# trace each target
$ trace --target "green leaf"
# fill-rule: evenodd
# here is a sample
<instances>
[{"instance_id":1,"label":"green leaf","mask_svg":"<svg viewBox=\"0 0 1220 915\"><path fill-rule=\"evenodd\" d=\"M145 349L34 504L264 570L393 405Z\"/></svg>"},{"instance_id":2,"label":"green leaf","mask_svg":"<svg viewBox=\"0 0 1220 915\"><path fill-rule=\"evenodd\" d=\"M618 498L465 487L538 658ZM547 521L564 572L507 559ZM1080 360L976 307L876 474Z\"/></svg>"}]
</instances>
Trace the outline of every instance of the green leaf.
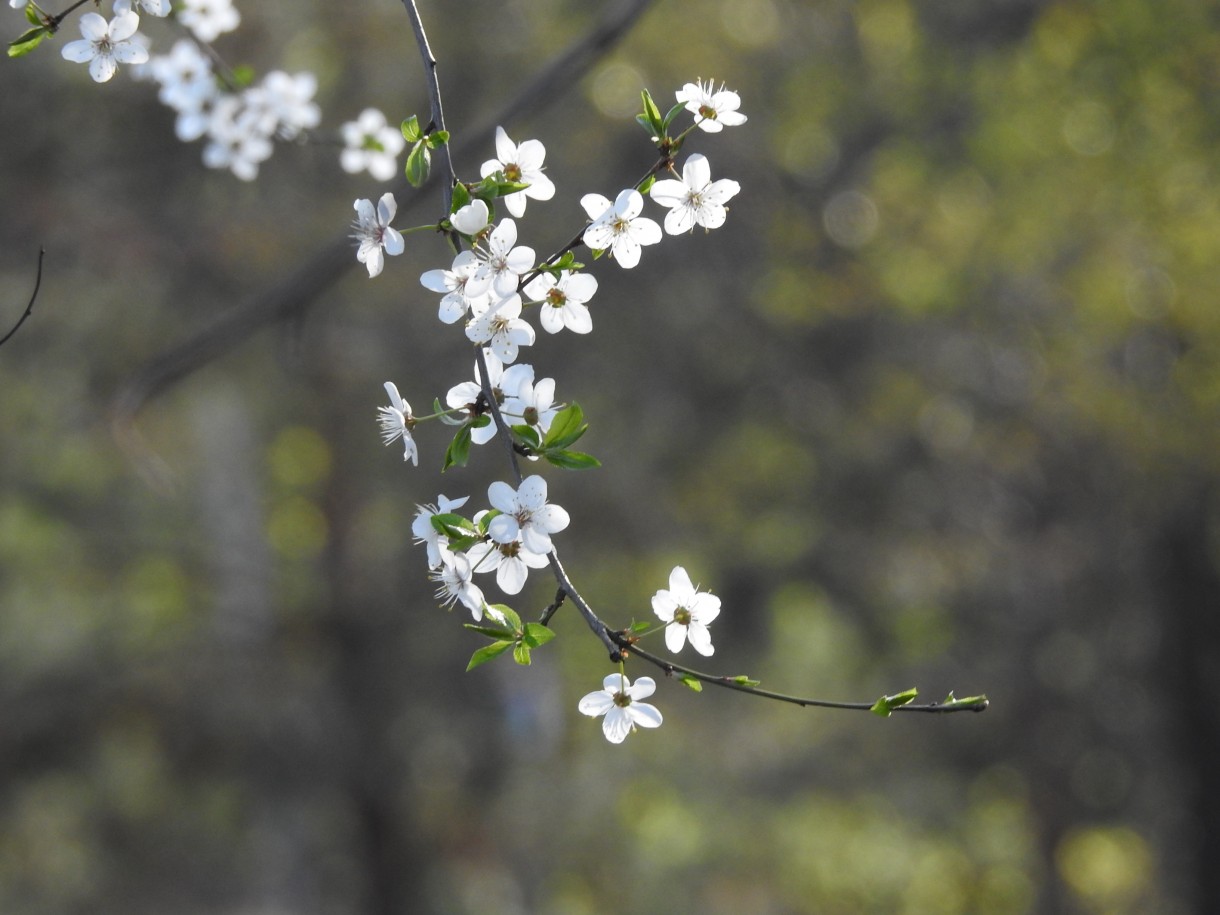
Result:
<instances>
[{"instance_id":1,"label":"green leaf","mask_svg":"<svg viewBox=\"0 0 1220 915\"><path fill-rule=\"evenodd\" d=\"M869 710L882 717L889 717L895 709L912 702L918 696L917 689L912 688L893 695L882 696Z\"/></svg>"},{"instance_id":2,"label":"green leaf","mask_svg":"<svg viewBox=\"0 0 1220 915\"><path fill-rule=\"evenodd\" d=\"M468 460L471 444L471 423L466 423L458 431L446 451L442 471L446 470L452 466L465 466Z\"/></svg>"},{"instance_id":3,"label":"green leaf","mask_svg":"<svg viewBox=\"0 0 1220 915\"><path fill-rule=\"evenodd\" d=\"M540 437L536 428L527 424L518 424L511 427L513 431L523 443L535 451L540 449L541 445Z\"/></svg>"},{"instance_id":4,"label":"green leaf","mask_svg":"<svg viewBox=\"0 0 1220 915\"><path fill-rule=\"evenodd\" d=\"M505 640L516 641L516 633L502 627L488 626L471 623L462 624L466 629L477 632L494 640Z\"/></svg>"},{"instance_id":5,"label":"green leaf","mask_svg":"<svg viewBox=\"0 0 1220 915\"><path fill-rule=\"evenodd\" d=\"M745 675L739 675L732 678L732 682L740 686L751 688L757 687L761 681L753 679Z\"/></svg>"},{"instance_id":6,"label":"green leaf","mask_svg":"<svg viewBox=\"0 0 1220 915\"><path fill-rule=\"evenodd\" d=\"M428 135L425 139L425 141L429 149L436 149L446 144L450 136L450 132L443 130L437 130Z\"/></svg>"},{"instance_id":7,"label":"green leaf","mask_svg":"<svg viewBox=\"0 0 1220 915\"><path fill-rule=\"evenodd\" d=\"M653 623L645 620L643 621L633 622L630 627L630 631L634 633L644 633L655 627Z\"/></svg>"},{"instance_id":8,"label":"green leaf","mask_svg":"<svg viewBox=\"0 0 1220 915\"><path fill-rule=\"evenodd\" d=\"M646 87L641 93L644 111L643 116L646 121L645 125L649 132L656 136L664 135L664 128L660 112Z\"/></svg>"},{"instance_id":9,"label":"green leaf","mask_svg":"<svg viewBox=\"0 0 1220 915\"><path fill-rule=\"evenodd\" d=\"M24 10L27 21L36 26L40 26L45 24L41 16L41 12L35 3L27 3Z\"/></svg>"},{"instance_id":10,"label":"green leaf","mask_svg":"<svg viewBox=\"0 0 1220 915\"><path fill-rule=\"evenodd\" d=\"M656 129L645 114L638 114L635 116L635 120L650 136L657 137Z\"/></svg>"},{"instance_id":11,"label":"green leaf","mask_svg":"<svg viewBox=\"0 0 1220 915\"><path fill-rule=\"evenodd\" d=\"M498 611L504 615L506 621L506 625L516 634L522 632L522 622L518 614L510 607L504 604L490 604L491 609Z\"/></svg>"},{"instance_id":12,"label":"green leaf","mask_svg":"<svg viewBox=\"0 0 1220 915\"><path fill-rule=\"evenodd\" d=\"M986 695L980 695L956 699L951 691L949 695L941 705L944 709L971 708L980 712L989 706L989 701Z\"/></svg>"},{"instance_id":13,"label":"green leaf","mask_svg":"<svg viewBox=\"0 0 1220 915\"><path fill-rule=\"evenodd\" d=\"M407 158L405 170L408 181L415 187L420 187L427 179L430 171L431 155L427 145L420 140L412 149Z\"/></svg>"},{"instance_id":14,"label":"green leaf","mask_svg":"<svg viewBox=\"0 0 1220 915\"><path fill-rule=\"evenodd\" d=\"M572 271L576 271L583 268L585 264L577 262L573 251L566 251L557 261L543 268L558 275L558 273L565 270Z\"/></svg>"},{"instance_id":15,"label":"green leaf","mask_svg":"<svg viewBox=\"0 0 1220 915\"><path fill-rule=\"evenodd\" d=\"M572 402L569 406L558 412L553 419L549 430L542 444L546 448L565 448L579 439L584 433L587 428L582 410L576 402Z\"/></svg>"},{"instance_id":16,"label":"green leaf","mask_svg":"<svg viewBox=\"0 0 1220 915\"><path fill-rule=\"evenodd\" d=\"M46 39L51 36L51 31L42 25L28 30L9 44L7 55L11 58L17 58L31 52Z\"/></svg>"},{"instance_id":17,"label":"green leaf","mask_svg":"<svg viewBox=\"0 0 1220 915\"><path fill-rule=\"evenodd\" d=\"M687 674L682 674L679 678L682 683L695 692L702 692L703 687L701 682L694 677Z\"/></svg>"},{"instance_id":18,"label":"green leaf","mask_svg":"<svg viewBox=\"0 0 1220 915\"><path fill-rule=\"evenodd\" d=\"M472 200L469 190L464 183L459 182L453 188L451 212L456 212L464 206L468 205Z\"/></svg>"},{"instance_id":19,"label":"green leaf","mask_svg":"<svg viewBox=\"0 0 1220 915\"><path fill-rule=\"evenodd\" d=\"M531 662L530 655L531 649L522 642L518 642L514 645L513 652L514 659L518 665L529 666Z\"/></svg>"},{"instance_id":20,"label":"green leaf","mask_svg":"<svg viewBox=\"0 0 1220 915\"><path fill-rule=\"evenodd\" d=\"M401 127L401 131L403 136L408 142L413 144L422 139L422 135L419 129L418 118L416 115L411 115L402 122Z\"/></svg>"},{"instance_id":21,"label":"green leaf","mask_svg":"<svg viewBox=\"0 0 1220 915\"><path fill-rule=\"evenodd\" d=\"M655 174L649 174L639 186L638 191L641 195L647 195L649 191L654 184L656 180Z\"/></svg>"},{"instance_id":22,"label":"green leaf","mask_svg":"<svg viewBox=\"0 0 1220 915\"><path fill-rule=\"evenodd\" d=\"M470 421L463 416L457 416L451 415L450 411L444 406L440 402L438 398L434 398L433 407L434 414L438 415L440 420L444 425L455 426L460 426Z\"/></svg>"},{"instance_id":23,"label":"green leaf","mask_svg":"<svg viewBox=\"0 0 1220 915\"><path fill-rule=\"evenodd\" d=\"M555 632L551 630L543 624L535 622L525 624L523 637L523 641L532 648L537 648L555 638Z\"/></svg>"},{"instance_id":24,"label":"green leaf","mask_svg":"<svg viewBox=\"0 0 1220 915\"><path fill-rule=\"evenodd\" d=\"M671 108L666 114L662 122L663 128L667 129L677 115L686 108L683 103L678 103Z\"/></svg>"},{"instance_id":25,"label":"green leaf","mask_svg":"<svg viewBox=\"0 0 1220 915\"><path fill-rule=\"evenodd\" d=\"M257 72L253 66L247 65L238 65L232 69L232 77L235 84L240 87L248 87L253 85L257 76Z\"/></svg>"},{"instance_id":26,"label":"green leaf","mask_svg":"<svg viewBox=\"0 0 1220 915\"><path fill-rule=\"evenodd\" d=\"M466 537L477 536L477 532L470 521L460 515L453 513L437 513L430 516L432 527L439 533L449 537Z\"/></svg>"},{"instance_id":27,"label":"green leaf","mask_svg":"<svg viewBox=\"0 0 1220 915\"><path fill-rule=\"evenodd\" d=\"M493 659L516 645L515 641L500 640L476 650L471 657L466 668L467 672Z\"/></svg>"},{"instance_id":28,"label":"green leaf","mask_svg":"<svg viewBox=\"0 0 1220 915\"><path fill-rule=\"evenodd\" d=\"M551 464L565 469L576 470L594 469L601 466L600 460L586 453L562 449L550 449L542 452L542 456Z\"/></svg>"}]
</instances>

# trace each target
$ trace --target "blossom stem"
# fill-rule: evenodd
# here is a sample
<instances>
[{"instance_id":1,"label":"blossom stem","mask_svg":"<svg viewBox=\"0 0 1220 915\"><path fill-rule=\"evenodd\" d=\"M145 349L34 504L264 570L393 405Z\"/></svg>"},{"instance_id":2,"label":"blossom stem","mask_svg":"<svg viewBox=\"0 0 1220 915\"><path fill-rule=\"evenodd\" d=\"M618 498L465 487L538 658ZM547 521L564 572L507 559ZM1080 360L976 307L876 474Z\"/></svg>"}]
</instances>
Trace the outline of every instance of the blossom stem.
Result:
<instances>
[{"instance_id":1,"label":"blossom stem","mask_svg":"<svg viewBox=\"0 0 1220 915\"><path fill-rule=\"evenodd\" d=\"M876 703L870 702L844 702L797 696L761 689L740 678L705 673L669 661L640 648L625 632L615 632L610 635L620 650L620 654L629 653L651 663L660 669L668 676L679 675L697 680L701 682L769 699L795 704L800 706L859 711L873 711ZM969 700L935 703L895 705L892 712L950 713L964 711L981 712L989 706L986 697L980 696Z\"/></svg>"},{"instance_id":2,"label":"blossom stem","mask_svg":"<svg viewBox=\"0 0 1220 915\"><path fill-rule=\"evenodd\" d=\"M53 33L57 30L60 24L77 9L93 0L78 0L62 12L58 14L48 16L45 21L48 29Z\"/></svg>"}]
</instances>

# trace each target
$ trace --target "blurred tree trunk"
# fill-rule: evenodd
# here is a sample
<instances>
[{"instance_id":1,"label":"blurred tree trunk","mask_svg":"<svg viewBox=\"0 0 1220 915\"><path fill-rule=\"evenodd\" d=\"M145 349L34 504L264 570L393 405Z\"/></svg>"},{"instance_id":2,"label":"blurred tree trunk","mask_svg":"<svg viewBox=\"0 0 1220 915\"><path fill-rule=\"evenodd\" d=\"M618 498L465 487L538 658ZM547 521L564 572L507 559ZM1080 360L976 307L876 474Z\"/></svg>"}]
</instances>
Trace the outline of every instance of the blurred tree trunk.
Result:
<instances>
[{"instance_id":1,"label":"blurred tree trunk","mask_svg":"<svg viewBox=\"0 0 1220 915\"><path fill-rule=\"evenodd\" d=\"M1162 652L1164 671L1162 682L1168 693L1165 705L1172 717L1171 728L1186 784L1181 786L1194 817L1186 824L1187 847L1193 846L1193 859L1187 865L1193 870L1196 912L1206 915L1220 911L1220 820L1220 784L1215 777L1216 760L1220 758L1220 708L1214 698L1220 695L1220 577L1212 553L1207 509L1214 503L1213 494L1203 490L1194 495L1162 531L1156 572L1165 600L1165 641Z\"/></svg>"}]
</instances>

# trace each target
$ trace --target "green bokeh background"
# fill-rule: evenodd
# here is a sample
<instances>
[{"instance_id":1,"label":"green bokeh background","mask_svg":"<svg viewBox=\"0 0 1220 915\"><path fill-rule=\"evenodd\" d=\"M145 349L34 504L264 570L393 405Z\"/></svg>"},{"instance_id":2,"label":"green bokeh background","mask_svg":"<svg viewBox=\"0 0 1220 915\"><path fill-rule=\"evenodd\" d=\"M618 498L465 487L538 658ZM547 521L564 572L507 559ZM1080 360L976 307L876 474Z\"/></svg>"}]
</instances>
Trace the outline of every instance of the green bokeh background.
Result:
<instances>
[{"instance_id":1,"label":"green bokeh background","mask_svg":"<svg viewBox=\"0 0 1220 915\"><path fill-rule=\"evenodd\" d=\"M274 286L349 222L352 200L384 189L339 171L333 146L283 146L252 185L201 167L198 144L179 144L152 88L123 74L102 86L57 54L75 25L30 57L2 64L0 283L5 331L22 313L40 244L48 253L36 311L0 354L0 912L24 915L75 913L830 913L1208 913L1220 910L1220 802L1214 772L1220 737L1220 311L1214 298L1220 266L1220 6L1211 2L658 0L621 44L542 112L504 125L515 139L542 138L557 196L521 220L522 242L550 252L580 227L582 193L614 194L652 164L649 140L631 121L644 85L664 104L686 80L713 77L740 91L748 125L691 142L742 189L722 230L667 239L630 272L600 261L591 336L543 335L525 358L587 411L599 472L544 472L574 522L556 541L579 588L610 623L642 618L675 563L724 599L709 669L828 699L867 700L917 684L928 699L987 692L985 715L879 717L810 710L661 682L664 727L611 747L575 704L612 668L569 607L528 670L502 661L463 673L478 639L437 606L409 526L416 503L483 492L505 469L494 448L441 477L444 429L419 426L420 469L379 445L374 413L388 377L418 409L470 374L463 335L441 323L417 275L447 261L440 239L421 232L375 282L356 264L306 308L243 340L151 401L136 420L142 446L121 447L110 426L112 400L142 366ZM230 62L317 72L326 130L375 105L395 119L427 110L421 66L400 4L242 3L243 29L217 43ZM488 121L544 64L616 7L572 0L423 3L454 138ZM514 604L528 617L552 597L539 575ZM435 220L440 190L431 185L405 225ZM492 148L456 165L471 180Z\"/></svg>"}]
</instances>

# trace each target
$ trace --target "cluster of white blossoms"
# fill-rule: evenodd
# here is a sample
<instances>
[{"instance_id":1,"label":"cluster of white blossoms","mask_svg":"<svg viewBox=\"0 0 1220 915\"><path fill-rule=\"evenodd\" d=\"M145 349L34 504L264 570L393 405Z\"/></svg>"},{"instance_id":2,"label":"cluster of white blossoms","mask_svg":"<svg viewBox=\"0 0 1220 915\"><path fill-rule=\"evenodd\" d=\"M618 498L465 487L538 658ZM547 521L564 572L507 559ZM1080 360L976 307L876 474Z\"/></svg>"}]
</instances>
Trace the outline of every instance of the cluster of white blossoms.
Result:
<instances>
[{"instance_id":1,"label":"cluster of white blossoms","mask_svg":"<svg viewBox=\"0 0 1220 915\"><path fill-rule=\"evenodd\" d=\"M565 404L557 402L554 378L536 379L533 366L517 361L522 348L535 343L535 329L526 316L532 311L545 332L588 334L594 325L590 306L599 282L569 256L560 264L558 255L539 265L535 249L519 243L518 219L524 218L528 202L552 200L556 188L543 172L546 150L537 139L515 144L502 127L496 131L496 158L482 163L481 178L506 184L495 197L470 199L448 216L448 225L469 244L447 265L422 272L420 285L439 296L438 319L446 324L462 323L468 340L482 349L472 378L451 388L433 418L461 427L469 442L479 446L511 431L514 450L533 461ZM477 623L486 618L505 625L506 615L475 581L482 574L494 572L496 585L507 596L521 593L531 571L550 566L554 551L552 536L567 528L571 519L562 507L549 502L546 479L535 473L515 487L500 480L488 486L488 507L468 518L455 514L469 499L440 496L435 504L419 506L412 525L413 537L427 548L428 567L443 606L465 605ZM721 227L727 218L727 202L741 190L736 180L713 180L707 157L692 153L682 163L680 175L621 190L613 200L592 192L579 199L588 221L579 238L596 255L604 253L624 269L640 263L643 248L657 244L666 236ZM720 613L720 598L698 590L683 567L674 567L667 588L656 591L651 607L663 624L667 648L675 654L687 644L704 657L714 652L708 627ZM636 727L655 728L663 722L661 712L644 701L657 687L648 676L632 682L620 671L605 677L601 689L582 697L577 708L584 714L603 718L603 732L610 742L621 743ZM385 256L403 252L402 235L393 229L395 198L386 192L375 208L370 200L356 200L357 257L374 277L382 272ZM695 116L691 127L710 132L745 122L735 93L696 81L675 94L678 102ZM403 442L405 459L419 463L412 430L419 421L392 383L385 383L391 403L378 409L385 443ZM363 138L375 138L385 123L369 115L358 131ZM667 211L661 224L643 213L648 199ZM385 140L361 141L360 148L402 148ZM493 222L493 205L510 214Z\"/></svg>"},{"instance_id":2,"label":"cluster of white blossoms","mask_svg":"<svg viewBox=\"0 0 1220 915\"><path fill-rule=\"evenodd\" d=\"M226 169L241 180L254 181L261 165L273 154L275 139L292 140L320 126L322 113L315 101L317 78L310 72L288 73L273 69L252 85L225 70L211 46L220 36L238 28L242 18L231 0L114 0L110 19L95 11L80 15L81 38L67 43L61 51L64 59L88 65L90 76L97 82L111 81L121 65L131 65L134 77L156 82L160 101L175 111L175 134L184 142L203 140L202 160L209 168ZM369 107L338 131L343 142L339 165L349 173L366 171L382 182L393 177L405 142L400 129L389 126L383 113ZM173 16L189 35L174 42L168 54L153 54L149 38L140 31L140 14L161 18ZM26 8L27 0L9 0L11 8Z\"/></svg>"}]
</instances>

